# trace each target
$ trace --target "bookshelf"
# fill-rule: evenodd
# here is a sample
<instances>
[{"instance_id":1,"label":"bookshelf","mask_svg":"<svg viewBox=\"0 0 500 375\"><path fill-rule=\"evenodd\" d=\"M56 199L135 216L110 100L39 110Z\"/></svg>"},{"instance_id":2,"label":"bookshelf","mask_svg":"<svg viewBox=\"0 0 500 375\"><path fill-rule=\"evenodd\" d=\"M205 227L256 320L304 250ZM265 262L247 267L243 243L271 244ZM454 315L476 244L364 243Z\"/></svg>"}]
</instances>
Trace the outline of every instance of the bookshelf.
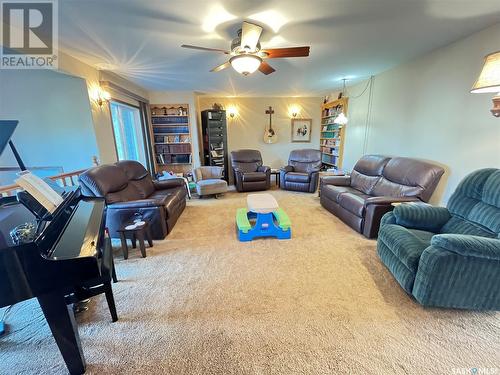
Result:
<instances>
[{"instance_id":1,"label":"bookshelf","mask_svg":"<svg viewBox=\"0 0 500 375\"><path fill-rule=\"evenodd\" d=\"M154 155L155 170L157 174L164 171L171 171L177 173L184 173L189 172L192 168L192 141L189 106L188 104L150 104L151 124L151 133L152 147Z\"/></svg>"},{"instance_id":2,"label":"bookshelf","mask_svg":"<svg viewBox=\"0 0 500 375\"><path fill-rule=\"evenodd\" d=\"M227 130L226 115L226 111L222 110L205 110L201 112L203 141L203 164L209 166L219 166L223 168L223 177L227 182L229 177L228 168Z\"/></svg>"},{"instance_id":3,"label":"bookshelf","mask_svg":"<svg viewBox=\"0 0 500 375\"><path fill-rule=\"evenodd\" d=\"M348 98L344 97L339 99L322 104L321 109L321 122L320 143L320 147L323 165L327 168L333 168L338 170L342 168L343 154L345 135L345 125L334 124L334 119L342 112L347 116L348 104Z\"/></svg>"}]
</instances>

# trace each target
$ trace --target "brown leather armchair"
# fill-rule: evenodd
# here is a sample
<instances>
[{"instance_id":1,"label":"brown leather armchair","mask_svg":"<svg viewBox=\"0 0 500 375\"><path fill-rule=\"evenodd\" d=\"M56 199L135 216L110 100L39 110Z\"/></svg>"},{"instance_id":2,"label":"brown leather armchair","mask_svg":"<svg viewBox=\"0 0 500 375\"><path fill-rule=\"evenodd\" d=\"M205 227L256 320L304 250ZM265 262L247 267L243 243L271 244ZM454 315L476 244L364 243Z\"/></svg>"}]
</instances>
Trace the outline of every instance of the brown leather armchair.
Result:
<instances>
[{"instance_id":1,"label":"brown leather armchair","mask_svg":"<svg viewBox=\"0 0 500 375\"><path fill-rule=\"evenodd\" d=\"M393 209L392 203L400 202L419 201L428 202L444 172L443 168L426 162L410 158L396 157L392 158L380 155L366 155L357 162L350 176L334 176L322 178L320 189L320 201L323 207L338 217L352 228L369 238L373 238L377 236L382 216Z\"/></svg>"},{"instance_id":2,"label":"brown leather armchair","mask_svg":"<svg viewBox=\"0 0 500 375\"><path fill-rule=\"evenodd\" d=\"M319 171L321 167L321 154L319 150L311 149L302 149L298 150L295 150L290 153L288 165L280 169L280 187L285 190L291 190L295 191L308 192L312 193L316 191L319 177Z\"/></svg>"},{"instance_id":3,"label":"brown leather armchair","mask_svg":"<svg viewBox=\"0 0 500 375\"><path fill-rule=\"evenodd\" d=\"M262 190L266 190L270 188L270 167L263 165L261 154L258 150L243 149L241 150L236 150L231 152L231 163L234 175L236 188L239 192Z\"/></svg>"},{"instance_id":4,"label":"brown leather armchair","mask_svg":"<svg viewBox=\"0 0 500 375\"><path fill-rule=\"evenodd\" d=\"M113 165L103 165L89 169L79 176L80 187L84 195L92 197L104 197L107 205L106 216L106 225L110 232L110 237L118 237L117 230L137 213L148 219L150 224L153 239L162 239L171 231L186 205L186 187L183 179L171 179L163 181L153 181L148 171L138 161L120 161Z\"/></svg>"}]
</instances>

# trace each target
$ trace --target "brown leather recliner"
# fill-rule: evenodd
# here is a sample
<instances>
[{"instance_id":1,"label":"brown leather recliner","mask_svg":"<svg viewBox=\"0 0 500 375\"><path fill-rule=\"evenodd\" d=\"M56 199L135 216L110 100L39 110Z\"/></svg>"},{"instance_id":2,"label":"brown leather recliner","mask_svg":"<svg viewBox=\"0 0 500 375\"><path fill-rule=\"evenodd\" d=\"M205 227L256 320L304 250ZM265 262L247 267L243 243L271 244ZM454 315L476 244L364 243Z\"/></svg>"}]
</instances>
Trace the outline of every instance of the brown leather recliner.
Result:
<instances>
[{"instance_id":1,"label":"brown leather recliner","mask_svg":"<svg viewBox=\"0 0 500 375\"><path fill-rule=\"evenodd\" d=\"M239 192L263 190L266 190L270 188L270 167L263 165L261 154L258 150L243 149L239 150L231 151L231 163L234 175L236 188Z\"/></svg>"},{"instance_id":2,"label":"brown leather recliner","mask_svg":"<svg viewBox=\"0 0 500 375\"><path fill-rule=\"evenodd\" d=\"M186 189L184 180L179 178L162 181L153 181L148 171L138 161L121 161L111 165L102 165L89 169L79 176L80 185L83 195L91 197L104 197L107 205L106 216L106 225L110 232L110 237L118 237L117 230L126 222L133 218L134 214L139 213L149 221L153 239L163 239L171 231L186 205Z\"/></svg>"},{"instance_id":3,"label":"brown leather recliner","mask_svg":"<svg viewBox=\"0 0 500 375\"><path fill-rule=\"evenodd\" d=\"M334 214L354 229L370 239L377 236L382 216L394 208L391 204L397 202L419 201L428 202L444 172L443 168L426 162L414 159L401 157L390 157L379 155L366 155L357 162L350 176L334 176L322 178L320 189L320 201L323 207Z\"/></svg>"},{"instance_id":4,"label":"brown leather recliner","mask_svg":"<svg viewBox=\"0 0 500 375\"><path fill-rule=\"evenodd\" d=\"M289 190L314 193L317 188L319 173L322 164L321 159L321 154L319 150L311 149L302 149L298 150L295 150L290 153L288 165L280 169L280 187L285 190Z\"/></svg>"}]
</instances>

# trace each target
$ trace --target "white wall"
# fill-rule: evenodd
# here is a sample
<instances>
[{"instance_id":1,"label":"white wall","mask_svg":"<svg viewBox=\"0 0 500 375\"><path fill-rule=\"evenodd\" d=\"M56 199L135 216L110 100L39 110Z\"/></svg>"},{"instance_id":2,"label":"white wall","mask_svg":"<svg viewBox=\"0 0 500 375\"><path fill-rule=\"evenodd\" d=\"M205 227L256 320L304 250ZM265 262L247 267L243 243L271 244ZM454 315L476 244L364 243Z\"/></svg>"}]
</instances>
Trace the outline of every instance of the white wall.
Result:
<instances>
[{"instance_id":1,"label":"white wall","mask_svg":"<svg viewBox=\"0 0 500 375\"><path fill-rule=\"evenodd\" d=\"M225 98L203 97L198 98L200 110L211 109L214 102L223 104L226 109L234 105L239 114L232 120L228 115L228 151L245 148L260 150L265 164L273 168L277 168L286 165L290 152L295 149L306 148L319 149L320 121L322 99L318 97L246 97ZM312 118L312 125L311 142L305 143L291 143L291 118L288 110L294 105L301 109L297 118ZM265 130L269 125L269 116L265 112L271 105L275 112L273 116L273 129L277 132L278 142L274 144L265 144L263 140Z\"/></svg>"},{"instance_id":2,"label":"white wall","mask_svg":"<svg viewBox=\"0 0 500 375\"><path fill-rule=\"evenodd\" d=\"M92 157L98 153L86 83L83 79L77 78L46 70L0 70L0 119L20 120L12 139L27 167L62 166L66 172L92 166ZM0 166L18 166L9 148L6 149L0 157Z\"/></svg>"},{"instance_id":3,"label":"white wall","mask_svg":"<svg viewBox=\"0 0 500 375\"><path fill-rule=\"evenodd\" d=\"M372 109L368 129L365 128L369 91L359 98L349 100L349 123L347 127L344 162L344 168L351 169L357 160L365 153L375 153L413 157L432 161L445 167L446 172L431 201L435 203L445 204L461 179L474 170L487 167L500 167L500 119L493 117L490 112L492 94L470 94L470 89L481 69L484 55L499 49L500 33L500 23L476 34L376 76L374 80ZM349 88L350 96L357 96L365 86L364 82ZM366 129L368 132L366 151L363 146Z\"/></svg>"},{"instance_id":4,"label":"white wall","mask_svg":"<svg viewBox=\"0 0 500 375\"><path fill-rule=\"evenodd\" d=\"M92 91L100 85L100 81L110 81L129 91L146 99L149 97L147 91L136 85L112 73L101 71L61 51L59 51L59 71L74 77L78 77L84 79L86 83L85 92ZM112 163L117 161L117 156L112 126L111 116L108 105L99 106L94 102L90 100L91 113L99 151L99 158L101 163ZM113 98L119 99L130 102L130 100L119 93L111 92Z\"/></svg>"}]
</instances>

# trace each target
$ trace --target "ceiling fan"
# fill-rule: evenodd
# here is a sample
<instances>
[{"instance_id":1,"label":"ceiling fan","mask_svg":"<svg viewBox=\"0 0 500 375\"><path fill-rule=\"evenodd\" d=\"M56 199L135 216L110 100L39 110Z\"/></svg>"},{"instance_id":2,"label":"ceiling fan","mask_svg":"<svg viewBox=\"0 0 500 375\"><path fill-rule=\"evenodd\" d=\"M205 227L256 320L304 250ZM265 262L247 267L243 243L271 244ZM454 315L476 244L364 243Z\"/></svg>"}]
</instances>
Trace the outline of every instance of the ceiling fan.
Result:
<instances>
[{"instance_id":1,"label":"ceiling fan","mask_svg":"<svg viewBox=\"0 0 500 375\"><path fill-rule=\"evenodd\" d=\"M268 49L262 49L259 40L263 30L261 26L251 23L245 21L238 32L238 36L232 40L230 51L220 49L208 48L190 45L183 45L180 47L222 53L231 56L228 61L210 70L212 72L218 72L231 66L238 72L246 76L258 70L267 76L275 71L264 59L299 57L305 57L309 56L310 46Z\"/></svg>"}]
</instances>

